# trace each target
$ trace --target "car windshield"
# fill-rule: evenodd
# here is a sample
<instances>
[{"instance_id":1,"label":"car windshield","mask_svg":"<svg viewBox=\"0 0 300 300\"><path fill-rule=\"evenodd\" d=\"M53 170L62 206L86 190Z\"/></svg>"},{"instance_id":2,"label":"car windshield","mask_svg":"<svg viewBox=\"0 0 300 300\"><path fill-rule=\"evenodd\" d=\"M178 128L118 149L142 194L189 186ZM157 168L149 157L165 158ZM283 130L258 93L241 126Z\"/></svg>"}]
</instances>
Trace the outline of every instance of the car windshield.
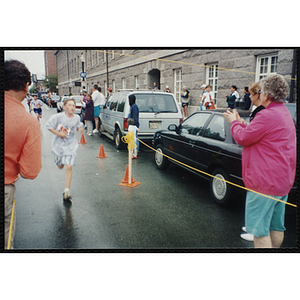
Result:
<instances>
[{"instance_id":1,"label":"car windshield","mask_svg":"<svg viewBox=\"0 0 300 300\"><path fill-rule=\"evenodd\" d=\"M139 112L148 112L161 113L165 112L170 113L174 113L178 112L178 110L174 100L173 96L166 93L167 94L158 94L151 93L147 94L135 94L136 98L136 103L139 108Z\"/></svg>"}]
</instances>

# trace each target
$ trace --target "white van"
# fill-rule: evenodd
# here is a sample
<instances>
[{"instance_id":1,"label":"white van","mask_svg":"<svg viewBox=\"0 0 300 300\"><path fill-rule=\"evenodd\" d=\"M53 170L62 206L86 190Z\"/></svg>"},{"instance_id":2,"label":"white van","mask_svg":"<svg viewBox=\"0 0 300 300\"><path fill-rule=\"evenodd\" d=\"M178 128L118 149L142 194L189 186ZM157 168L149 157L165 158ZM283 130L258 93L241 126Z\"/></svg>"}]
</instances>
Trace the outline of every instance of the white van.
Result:
<instances>
[{"instance_id":1,"label":"white van","mask_svg":"<svg viewBox=\"0 0 300 300\"><path fill-rule=\"evenodd\" d=\"M130 94L134 94L136 98L136 103L139 109L139 121L140 125L139 130L139 139L147 141L147 140L151 141L156 131L160 130L167 129L170 124L175 124L179 125L183 120L181 110L173 94L164 92L145 90L147 91L135 90L121 90L112 94L100 114L100 133L107 136L113 140L117 149L121 149L125 146L120 138L128 133L128 124L127 124L130 107L128 97Z\"/></svg>"}]
</instances>

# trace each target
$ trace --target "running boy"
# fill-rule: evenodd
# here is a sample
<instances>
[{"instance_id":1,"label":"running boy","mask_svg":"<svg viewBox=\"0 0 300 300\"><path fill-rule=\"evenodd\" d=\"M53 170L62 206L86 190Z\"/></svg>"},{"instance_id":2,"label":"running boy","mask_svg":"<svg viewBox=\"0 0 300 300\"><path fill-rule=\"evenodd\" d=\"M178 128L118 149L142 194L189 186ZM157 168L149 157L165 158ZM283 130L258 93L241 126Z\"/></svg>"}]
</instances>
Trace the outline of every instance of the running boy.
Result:
<instances>
[{"instance_id":1,"label":"running boy","mask_svg":"<svg viewBox=\"0 0 300 300\"><path fill-rule=\"evenodd\" d=\"M37 98L37 95L34 95L34 99L31 102L31 108L34 112L39 122L42 117L42 109L41 107L45 104L42 101Z\"/></svg>"},{"instance_id":2,"label":"running boy","mask_svg":"<svg viewBox=\"0 0 300 300\"><path fill-rule=\"evenodd\" d=\"M66 99L64 102L64 112L52 115L46 124L46 129L55 134L52 143L52 154L54 154L55 162L59 169L61 169L66 165L65 178L65 189L63 193L63 201L69 201L72 197L70 193L70 186L72 178L72 166L73 166L77 148L78 148L78 143L75 137L75 130L82 134L83 130L83 125L80 121L79 115L73 115L76 107L76 103L74 99Z\"/></svg>"}]
</instances>

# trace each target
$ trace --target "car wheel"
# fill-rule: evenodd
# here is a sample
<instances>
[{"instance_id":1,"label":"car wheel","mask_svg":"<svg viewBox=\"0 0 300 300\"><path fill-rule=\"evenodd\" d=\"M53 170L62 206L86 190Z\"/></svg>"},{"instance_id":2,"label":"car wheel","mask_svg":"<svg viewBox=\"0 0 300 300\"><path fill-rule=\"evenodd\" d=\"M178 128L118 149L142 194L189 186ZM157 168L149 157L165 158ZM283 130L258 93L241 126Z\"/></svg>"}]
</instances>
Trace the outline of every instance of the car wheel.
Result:
<instances>
[{"instance_id":1,"label":"car wheel","mask_svg":"<svg viewBox=\"0 0 300 300\"><path fill-rule=\"evenodd\" d=\"M122 135L122 134L119 128L116 128L114 132L114 139L115 147L119 150L124 148L124 144L122 140L121 141Z\"/></svg>"},{"instance_id":2,"label":"car wheel","mask_svg":"<svg viewBox=\"0 0 300 300\"><path fill-rule=\"evenodd\" d=\"M156 150L154 156L155 163L158 169L162 170L166 170L167 169L169 165L169 161L163 154L163 149L161 145L159 143L156 147Z\"/></svg>"},{"instance_id":3,"label":"car wheel","mask_svg":"<svg viewBox=\"0 0 300 300\"><path fill-rule=\"evenodd\" d=\"M232 186L224 181L223 180L229 181L229 177L226 172L222 169L218 168L213 171L212 175L216 176L210 179L210 188L212 196L214 200L217 204L222 206L226 206L230 205Z\"/></svg>"}]
</instances>

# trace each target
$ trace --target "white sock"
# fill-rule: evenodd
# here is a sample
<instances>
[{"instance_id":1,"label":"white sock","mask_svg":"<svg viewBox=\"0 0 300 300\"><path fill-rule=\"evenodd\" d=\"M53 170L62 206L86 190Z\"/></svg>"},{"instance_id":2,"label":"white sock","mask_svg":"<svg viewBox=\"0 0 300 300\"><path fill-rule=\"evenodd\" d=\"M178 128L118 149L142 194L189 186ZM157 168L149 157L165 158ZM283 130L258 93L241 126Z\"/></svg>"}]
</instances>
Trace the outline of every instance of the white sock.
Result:
<instances>
[{"instance_id":1,"label":"white sock","mask_svg":"<svg viewBox=\"0 0 300 300\"><path fill-rule=\"evenodd\" d=\"M69 188L65 188L64 192L69 191Z\"/></svg>"}]
</instances>

